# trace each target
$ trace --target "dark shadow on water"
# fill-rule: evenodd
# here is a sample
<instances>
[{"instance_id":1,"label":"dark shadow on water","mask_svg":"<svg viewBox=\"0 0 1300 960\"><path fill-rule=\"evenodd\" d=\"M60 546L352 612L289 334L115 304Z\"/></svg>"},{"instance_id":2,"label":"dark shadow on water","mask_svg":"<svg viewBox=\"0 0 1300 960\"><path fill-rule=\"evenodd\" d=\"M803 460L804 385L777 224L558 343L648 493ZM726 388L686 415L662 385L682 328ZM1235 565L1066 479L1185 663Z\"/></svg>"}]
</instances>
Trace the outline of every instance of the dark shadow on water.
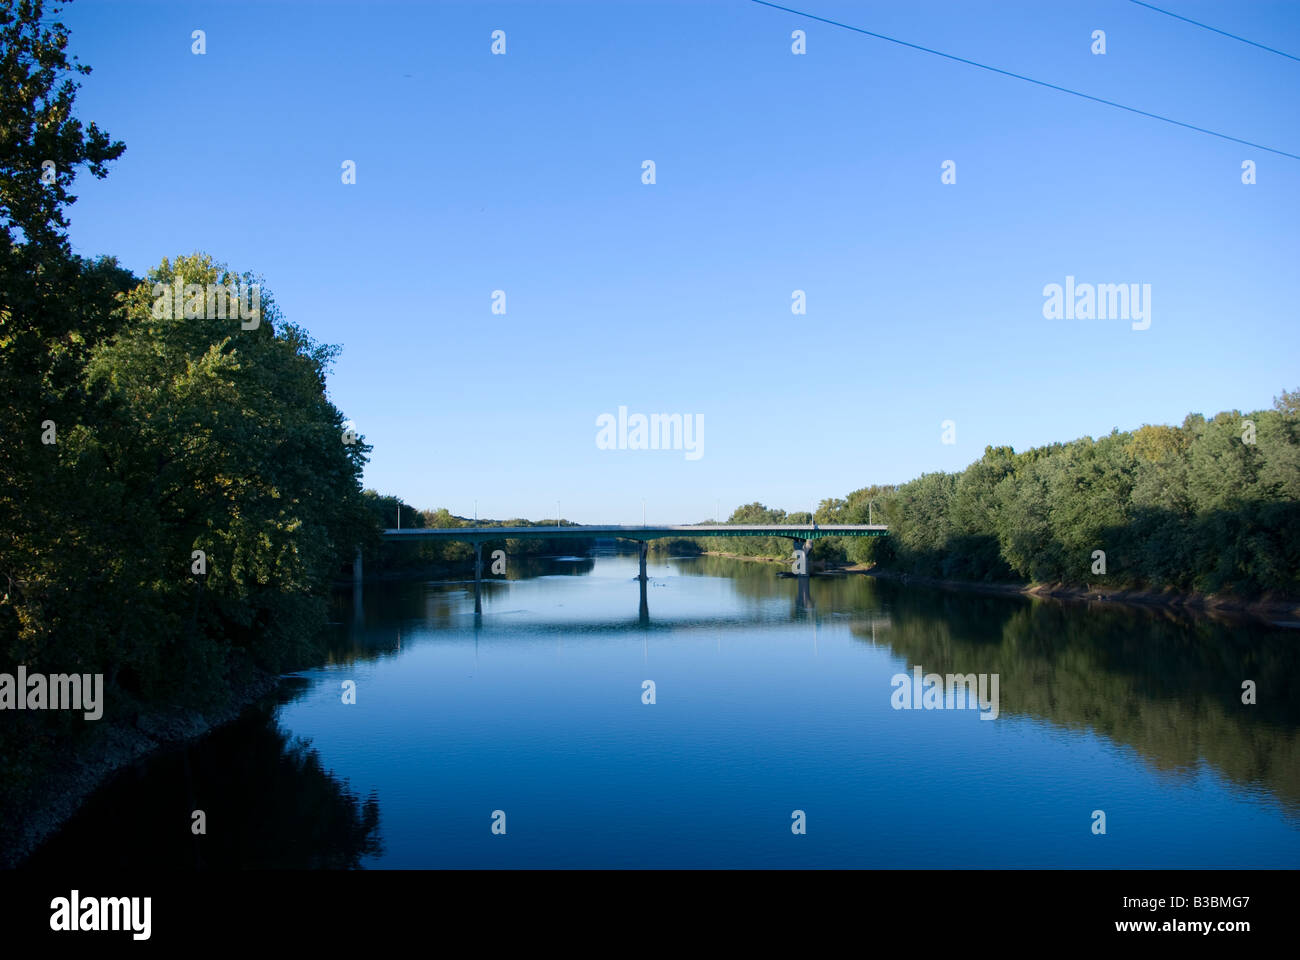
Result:
<instances>
[{"instance_id":1,"label":"dark shadow on water","mask_svg":"<svg viewBox=\"0 0 1300 960\"><path fill-rule=\"evenodd\" d=\"M379 798L374 795L363 798L322 766L319 755L306 741L291 738L276 722L276 702L270 701L250 707L238 719L194 744L153 757L124 770L92 796L81 811L23 865L30 870L80 871L93 864L96 869L358 869L382 853ZM287 682L277 699L285 703L307 688L307 681ZM193 810L206 813L206 836L192 833Z\"/></svg>"}]
</instances>

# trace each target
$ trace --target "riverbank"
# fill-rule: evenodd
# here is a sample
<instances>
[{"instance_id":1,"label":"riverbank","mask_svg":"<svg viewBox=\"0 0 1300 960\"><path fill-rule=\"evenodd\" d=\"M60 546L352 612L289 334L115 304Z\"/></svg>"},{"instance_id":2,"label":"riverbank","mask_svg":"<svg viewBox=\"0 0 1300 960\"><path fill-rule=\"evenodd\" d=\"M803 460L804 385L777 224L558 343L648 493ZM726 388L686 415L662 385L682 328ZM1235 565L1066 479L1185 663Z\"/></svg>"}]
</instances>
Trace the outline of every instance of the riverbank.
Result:
<instances>
[{"instance_id":1,"label":"riverbank","mask_svg":"<svg viewBox=\"0 0 1300 960\"><path fill-rule=\"evenodd\" d=\"M1153 606L1171 608L1207 615L1247 617L1285 626L1300 626L1300 601L1269 599L1251 600L1227 596L1166 590L1110 589L1062 584L985 583L917 577L860 565L839 568L849 572L907 583L957 590L1023 595L1067 601L1110 602L1149 607Z\"/></svg>"},{"instance_id":2,"label":"riverbank","mask_svg":"<svg viewBox=\"0 0 1300 960\"><path fill-rule=\"evenodd\" d=\"M1236 597L1165 590L1161 591L1109 589L1092 586L1006 582L991 583L919 577L864 564L832 565L813 563L814 572L864 575L903 583L951 590L1078 602L1111 602L1138 606L1171 608L1204 615L1248 618L1288 627L1300 627L1300 601L1274 598L1251 600ZM787 565L789 560L708 551L709 555Z\"/></svg>"},{"instance_id":3,"label":"riverbank","mask_svg":"<svg viewBox=\"0 0 1300 960\"><path fill-rule=\"evenodd\" d=\"M73 749L71 756L54 764L24 796L10 799L3 819L5 834L0 845L0 869L18 866L77 812L88 797L115 774L150 755L187 744L236 719L245 707L272 693L278 687L279 676L256 670L232 685L229 696L219 704L199 709L177 707L144 711L133 719L110 721Z\"/></svg>"}]
</instances>

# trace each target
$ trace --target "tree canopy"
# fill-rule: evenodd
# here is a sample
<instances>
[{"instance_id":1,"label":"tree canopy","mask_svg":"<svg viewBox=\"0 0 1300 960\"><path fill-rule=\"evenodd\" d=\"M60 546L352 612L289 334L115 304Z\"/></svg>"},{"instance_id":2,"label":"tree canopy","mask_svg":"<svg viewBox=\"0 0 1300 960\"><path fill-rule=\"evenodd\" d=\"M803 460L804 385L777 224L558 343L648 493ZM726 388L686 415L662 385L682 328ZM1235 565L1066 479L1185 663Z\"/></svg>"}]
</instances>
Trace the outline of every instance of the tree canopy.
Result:
<instances>
[{"instance_id":1,"label":"tree canopy","mask_svg":"<svg viewBox=\"0 0 1300 960\"><path fill-rule=\"evenodd\" d=\"M361 493L360 476L370 447L350 432L326 392L326 375L337 350L314 342L303 328L283 318L260 281L198 253L165 260L140 279L108 257L90 261L72 254L65 235L72 183L80 170L101 178L124 148L93 124L83 125L73 114L77 77L90 71L66 56L67 30L47 20L42 0L0 3L0 438L0 661L45 673L103 673L108 712L118 717L155 702L186 704L215 699L251 670L275 671L315 658L331 580L359 543L376 540L376 525ZM0 779L7 791L22 790L52 739L76 733L84 722L79 714L11 714L0 735ZM257 322L212 307L215 288L258 284ZM158 290L177 282L186 299L185 310L160 311Z\"/></svg>"}]
</instances>

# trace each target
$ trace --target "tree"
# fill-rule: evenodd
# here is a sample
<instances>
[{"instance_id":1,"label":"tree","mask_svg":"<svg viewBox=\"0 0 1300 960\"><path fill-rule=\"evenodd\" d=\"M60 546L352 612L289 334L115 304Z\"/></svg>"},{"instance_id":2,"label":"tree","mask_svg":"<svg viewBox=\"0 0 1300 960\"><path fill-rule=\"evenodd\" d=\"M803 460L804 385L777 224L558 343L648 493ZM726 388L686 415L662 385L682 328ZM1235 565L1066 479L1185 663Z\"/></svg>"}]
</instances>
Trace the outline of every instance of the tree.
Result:
<instances>
[{"instance_id":1,"label":"tree","mask_svg":"<svg viewBox=\"0 0 1300 960\"><path fill-rule=\"evenodd\" d=\"M51 257L67 258L65 207L77 199L69 192L78 168L84 166L99 179L107 175L107 163L121 156L126 148L92 123L86 128L72 114L78 84L70 75L90 75L91 68L67 57L68 33L65 25L57 21L43 27L44 0L3 0L0 4L0 107L0 215L3 219L3 249L32 267ZM56 5L50 12L57 15L63 7Z\"/></svg>"},{"instance_id":2,"label":"tree","mask_svg":"<svg viewBox=\"0 0 1300 960\"><path fill-rule=\"evenodd\" d=\"M110 259L87 261L69 254L64 208L76 200L69 190L80 167L101 178L125 148L92 123L86 128L72 113L78 85L71 76L89 74L90 68L67 57L68 33L60 22L45 25L43 0L1 0L0 5L0 327L0 587L0 644L13 649L24 618L17 605L34 575L33 560L51 537L48 516L65 489L57 464L57 436L80 420L85 401L78 391L81 368L91 347L114 330L122 317L115 301L135 280Z\"/></svg>"}]
</instances>

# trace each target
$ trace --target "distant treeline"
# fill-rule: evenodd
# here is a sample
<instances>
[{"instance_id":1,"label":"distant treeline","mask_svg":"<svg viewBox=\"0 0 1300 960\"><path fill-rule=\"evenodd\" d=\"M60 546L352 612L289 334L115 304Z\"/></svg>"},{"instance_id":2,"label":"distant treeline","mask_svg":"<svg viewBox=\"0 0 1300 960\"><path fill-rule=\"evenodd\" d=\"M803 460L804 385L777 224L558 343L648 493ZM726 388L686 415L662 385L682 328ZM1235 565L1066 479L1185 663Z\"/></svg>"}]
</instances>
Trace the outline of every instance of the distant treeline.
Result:
<instances>
[{"instance_id":1,"label":"distant treeline","mask_svg":"<svg viewBox=\"0 0 1300 960\"><path fill-rule=\"evenodd\" d=\"M704 537L692 539L676 539L650 542L652 551L673 553L679 555L689 554L693 549L736 556L789 558L795 544L787 538L731 537ZM739 507L723 522L731 524L759 525L764 524L809 524L811 515L806 511L790 513L755 502ZM840 542L836 540L836 557L842 553ZM816 556L827 556L824 551Z\"/></svg>"},{"instance_id":2,"label":"distant treeline","mask_svg":"<svg viewBox=\"0 0 1300 960\"><path fill-rule=\"evenodd\" d=\"M870 486L822 503L815 514L818 523L866 523L870 519L890 525L888 538L815 540L813 559L877 563L886 569L927 577L981 581L1018 581L1258 596L1300 597L1300 392L1283 392L1270 410L1221 413L1209 420L1193 413L1179 426L1152 426L1016 452L1010 447L988 447L983 456L960 473L931 472L899 486ZM714 538L697 541L707 550L744 555L790 556L791 541ZM727 522L808 523L808 513L785 514L756 503L738 509Z\"/></svg>"}]
</instances>

